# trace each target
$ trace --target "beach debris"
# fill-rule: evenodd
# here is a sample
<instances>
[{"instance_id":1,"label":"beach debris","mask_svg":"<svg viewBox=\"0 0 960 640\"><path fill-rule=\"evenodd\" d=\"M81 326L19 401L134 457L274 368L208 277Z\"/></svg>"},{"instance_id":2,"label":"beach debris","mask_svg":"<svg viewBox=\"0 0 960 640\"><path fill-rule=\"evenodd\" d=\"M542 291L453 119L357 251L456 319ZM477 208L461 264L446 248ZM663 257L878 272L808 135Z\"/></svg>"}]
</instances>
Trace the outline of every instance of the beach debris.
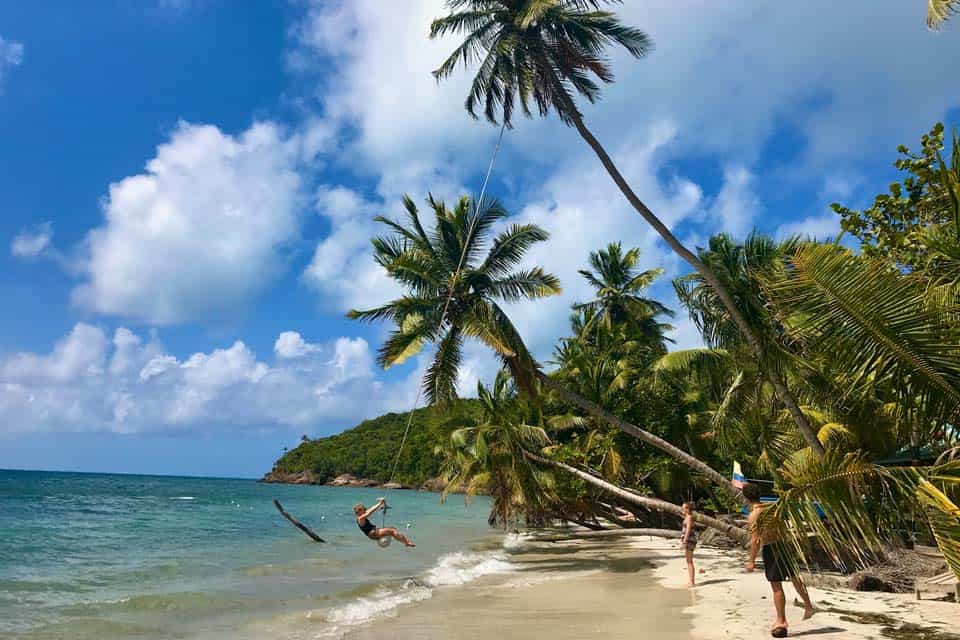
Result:
<instances>
[{"instance_id":1,"label":"beach debris","mask_svg":"<svg viewBox=\"0 0 960 640\"><path fill-rule=\"evenodd\" d=\"M284 510L280 502L275 498L273 502L275 506L284 518L285 518L295 526L316 542L325 543L326 541L315 533L305 525L300 522Z\"/></svg>"}]
</instances>

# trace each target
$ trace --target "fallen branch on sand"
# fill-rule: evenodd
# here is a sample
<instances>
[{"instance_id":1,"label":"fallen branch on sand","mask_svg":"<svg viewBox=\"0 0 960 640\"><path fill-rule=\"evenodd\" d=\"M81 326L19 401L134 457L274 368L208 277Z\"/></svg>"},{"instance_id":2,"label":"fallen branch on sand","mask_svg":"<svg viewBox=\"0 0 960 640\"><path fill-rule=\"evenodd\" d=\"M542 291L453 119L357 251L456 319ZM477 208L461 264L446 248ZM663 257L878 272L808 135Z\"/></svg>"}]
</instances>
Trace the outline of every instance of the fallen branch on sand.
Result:
<instances>
[{"instance_id":1,"label":"fallen branch on sand","mask_svg":"<svg viewBox=\"0 0 960 640\"><path fill-rule=\"evenodd\" d=\"M276 507L283 516L296 527L302 531L316 542L325 543L326 541L315 533L305 525L300 522L284 510L278 500L274 498L273 502Z\"/></svg>"}]
</instances>

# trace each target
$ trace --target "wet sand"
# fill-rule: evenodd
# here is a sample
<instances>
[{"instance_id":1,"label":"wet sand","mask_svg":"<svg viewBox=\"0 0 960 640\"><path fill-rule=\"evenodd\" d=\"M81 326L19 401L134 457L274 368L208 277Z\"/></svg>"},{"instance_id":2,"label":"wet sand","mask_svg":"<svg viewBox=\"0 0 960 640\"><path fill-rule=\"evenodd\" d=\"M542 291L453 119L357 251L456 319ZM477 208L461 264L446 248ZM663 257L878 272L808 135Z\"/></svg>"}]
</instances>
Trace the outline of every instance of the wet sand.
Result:
<instances>
[{"instance_id":1,"label":"wet sand","mask_svg":"<svg viewBox=\"0 0 960 640\"><path fill-rule=\"evenodd\" d=\"M638 551L629 540L540 544L523 551L515 551L510 558L515 570L511 573L484 577L462 586L436 589L429 600L400 608L394 617L380 620L351 631L344 637L354 640L410 639L431 640L495 638L499 640L545 638L553 640L572 640L589 637L602 637L606 639L654 637L665 640L690 639L690 617L682 611L690 605L689 593L663 588L653 576L651 556Z\"/></svg>"}]
</instances>

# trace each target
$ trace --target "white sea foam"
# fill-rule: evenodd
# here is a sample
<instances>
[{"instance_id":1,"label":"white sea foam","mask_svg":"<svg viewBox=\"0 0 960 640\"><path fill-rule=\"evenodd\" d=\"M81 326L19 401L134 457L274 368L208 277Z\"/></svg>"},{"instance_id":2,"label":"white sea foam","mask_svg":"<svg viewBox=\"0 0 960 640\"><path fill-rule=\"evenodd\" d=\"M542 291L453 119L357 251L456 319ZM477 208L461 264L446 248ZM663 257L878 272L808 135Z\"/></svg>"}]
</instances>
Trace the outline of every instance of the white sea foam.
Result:
<instances>
[{"instance_id":1,"label":"white sea foam","mask_svg":"<svg viewBox=\"0 0 960 640\"><path fill-rule=\"evenodd\" d=\"M424 574L424 581L431 586L457 586L473 580L484 575L509 572L512 568L503 552L454 552L442 556L435 565Z\"/></svg>"},{"instance_id":2,"label":"white sea foam","mask_svg":"<svg viewBox=\"0 0 960 640\"><path fill-rule=\"evenodd\" d=\"M503 550L487 552L454 552L441 556L435 565L424 573L421 580L407 579L401 587L379 589L369 596L361 597L347 604L324 613L322 618L331 625L319 634L317 638L341 638L350 627L368 622L377 618L396 615L397 609L402 606L429 599L437 587L459 586L485 575L510 572L512 568Z\"/></svg>"},{"instance_id":3,"label":"white sea foam","mask_svg":"<svg viewBox=\"0 0 960 640\"><path fill-rule=\"evenodd\" d=\"M195 500L196 498L192 496L177 496L179 497L174 497L170 499L177 500L184 500L186 501Z\"/></svg>"},{"instance_id":4,"label":"white sea foam","mask_svg":"<svg viewBox=\"0 0 960 640\"><path fill-rule=\"evenodd\" d=\"M327 614L326 619L336 625L354 625L364 623L378 617L395 613L396 608L402 605L425 600L431 598L432 590L426 587L416 585L396 591L385 589L378 590L368 597L363 597L349 604L334 610Z\"/></svg>"},{"instance_id":5,"label":"white sea foam","mask_svg":"<svg viewBox=\"0 0 960 640\"><path fill-rule=\"evenodd\" d=\"M505 536L503 543L504 548L511 551L521 549L528 545L528 544L534 540L533 536L531 534L523 533L510 533Z\"/></svg>"}]
</instances>

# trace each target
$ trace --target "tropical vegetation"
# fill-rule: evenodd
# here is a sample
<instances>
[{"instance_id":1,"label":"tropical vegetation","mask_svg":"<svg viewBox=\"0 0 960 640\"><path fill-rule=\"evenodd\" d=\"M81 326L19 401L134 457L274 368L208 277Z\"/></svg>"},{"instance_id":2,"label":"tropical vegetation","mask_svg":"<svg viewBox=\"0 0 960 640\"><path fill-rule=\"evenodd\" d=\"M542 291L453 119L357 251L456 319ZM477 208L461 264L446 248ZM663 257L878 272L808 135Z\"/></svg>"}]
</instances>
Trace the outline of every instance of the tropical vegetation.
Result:
<instances>
[{"instance_id":1,"label":"tropical vegetation","mask_svg":"<svg viewBox=\"0 0 960 640\"><path fill-rule=\"evenodd\" d=\"M509 224L509 214L496 201L480 207L465 197L453 209L431 198L432 224L425 224L409 199L405 199L406 222L380 219L391 233L373 240L377 262L406 289L405 295L378 308L350 314L361 320L389 319L395 327L381 351L381 363L388 367L429 347L432 364L424 381L424 395L440 406L456 398L459 355L466 339L477 339L499 357L504 367L489 387L479 385L479 417L434 445L439 467L450 485L493 496L492 524L571 522L594 528L668 525L688 498L700 502L699 523L743 543L747 533L725 514L738 512L740 499L728 476L735 460L750 477L762 479L778 502L765 512L764 526L782 529L798 563L814 556L811 539L839 564L852 567L875 561L890 544L937 543L955 572L960 570L960 432L955 425L960 407L960 246L949 188L956 162L940 160L943 127L924 139L926 160L897 164L905 172L897 219L835 207L864 250L802 238L775 240L754 232L742 240L718 233L696 255L712 276L695 271L672 280L680 303L702 335L703 348L671 350L668 322L675 313L648 293L662 273L638 270L639 250L614 243L588 254L580 274L594 291L589 299L572 305L568 335L560 338L548 362L537 362L501 303L531 303L560 291L557 279L538 267L519 269L530 246L550 240L542 228ZM810 447L777 387L777 380L788 386L821 448ZM759 357L714 286L719 281L761 348ZM911 229L898 235L889 229L905 220ZM895 252L888 237L904 239ZM869 244L885 232L883 243Z\"/></svg>"},{"instance_id":2,"label":"tropical vegetation","mask_svg":"<svg viewBox=\"0 0 960 640\"><path fill-rule=\"evenodd\" d=\"M699 502L697 522L741 543L748 536L735 519L743 500L729 476L734 461L778 499L760 524L778 530L798 563L812 559L815 547L841 566L859 566L881 557L890 545L938 544L953 571L960 577L960 293L960 144L955 133L947 154L942 124L923 137L918 155L901 146L897 167L907 175L864 211L834 204L845 235L826 243L807 238L774 239L755 232L741 239L720 232L694 251L686 247L636 194L588 126L576 99L595 102L613 75L606 51L615 46L640 59L653 45L641 30L625 25L610 10L611 0L447 0L448 13L431 23L430 37L460 33L462 41L433 73L439 81L462 67L477 67L464 106L469 114L511 129L517 111L526 116L555 114L587 143L631 206L692 269L671 282L681 305L702 336L702 348L671 350L668 324L676 313L648 293L662 272L638 270L639 250L614 243L586 255L581 277L594 289L590 299L572 305L569 332L558 341L548 362L539 362L508 315L508 305L531 304L560 292L559 279L525 260L530 247L550 240L544 228L510 223L510 214L497 200L463 197L453 206L428 196L431 219L426 222L412 199L404 197L405 219L378 218L387 233L373 240L375 260L405 293L377 308L351 311L350 318L393 325L378 358L388 368L425 351L430 361L421 392L430 404L442 408L456 402L464 344L474 339L498 357L504 368L489 385L479 384L479 413L472 422L439 434L434 450L440 470L453 487L493 496L490 524L573 522L591 528L665 525L689 498ZM958 9L956 1L930 0L928 21L936 29Z\"/></svg>"}]
</instances>

